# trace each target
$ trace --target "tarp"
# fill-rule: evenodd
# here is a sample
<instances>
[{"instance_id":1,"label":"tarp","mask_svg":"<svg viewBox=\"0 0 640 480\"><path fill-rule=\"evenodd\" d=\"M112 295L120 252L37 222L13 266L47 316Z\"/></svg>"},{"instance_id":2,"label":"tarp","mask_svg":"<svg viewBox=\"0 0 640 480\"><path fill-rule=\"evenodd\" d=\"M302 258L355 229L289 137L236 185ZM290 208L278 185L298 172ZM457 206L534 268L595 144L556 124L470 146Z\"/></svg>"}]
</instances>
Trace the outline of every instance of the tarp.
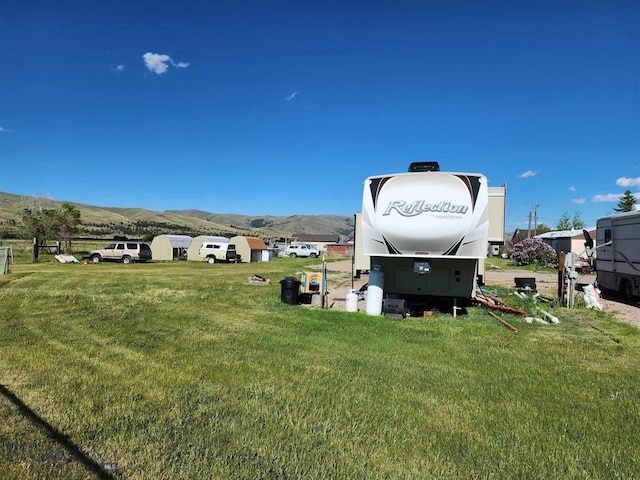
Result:
<instances>
[{"instance_id":1,"label":"tarp","mask_svg":"<svg viewBox=\"0 0 640 480\"><path fill-rule=\"evenodd\" d=\"M72 255L66 255L62 254L60 255L56 255L55 258L61 263L81 263Z\"/></svg>"}]
</instances>

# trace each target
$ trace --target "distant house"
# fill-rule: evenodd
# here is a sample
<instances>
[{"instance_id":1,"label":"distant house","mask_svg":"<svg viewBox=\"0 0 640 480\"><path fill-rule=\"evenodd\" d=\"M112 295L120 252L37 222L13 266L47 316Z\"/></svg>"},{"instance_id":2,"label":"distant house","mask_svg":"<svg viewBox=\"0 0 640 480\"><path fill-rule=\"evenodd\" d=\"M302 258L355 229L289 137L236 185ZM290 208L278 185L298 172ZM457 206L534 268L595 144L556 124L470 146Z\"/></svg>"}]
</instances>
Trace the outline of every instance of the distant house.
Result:
<instances>
[{"instance_id":1,"label":"distant house","mask_svg":"<svg viewBox=\"0 0 640 480\"><path fill-rule=\"evenodd\" d=\"M236 236L229 239L230 243L235 244L237 253L241 255L241 262L245 263L269 261L270 257L270 253L265 242L261 239L256 237Z\"/></svg>"},{"instance_id":2,"label":"distant house","mask_svg":"<svg viewBox=\"0 0 640 480\"><path fill-rule=\"evenodd\" d=\"M328 244L326 247L326 254L329 256L348 256L353 255L354 251L354 243L337 243L335 244Z\"/></svg>"},{"instance_id":3,"label":"distant house","mask_svg":"<svg viewBox=\"0 0 640 480\"><path fill-rule=\"evenodd\" d=\"M186 257L187 250L193 241L192 237L185 235L172 235L166 234L154 237L150 246L152 253L153 260L177 260Z\"/></svg>"},{"instance_id":4,"label":"distant house","mask_svg":"<svg viewBox=\"0 0 640 480\"><path fill-rule=\"evenodd\" d=\"M538 235L534 237L541 239L553 247L557 253L564 252L566 253L571 252L584 255L585 248L584 244L586 240L582 230L564 230L562 231L553 231ZM594 226L593 228L586 229L593 240L595 247L596 234L595 236L596 230Z\"/></svg>"},{"instance_id":5,"label":"distant house","mask_svg":"<svg viewBox=\"0 0 640 480\"><path fill-rule=\"evenodd\" d=\"M336 234L294 234L292 243L298 243L315 245L320 251L326 251L328 245L333 244L337 244L340 240L340 236Z\"/></svg>"}]
</instances>

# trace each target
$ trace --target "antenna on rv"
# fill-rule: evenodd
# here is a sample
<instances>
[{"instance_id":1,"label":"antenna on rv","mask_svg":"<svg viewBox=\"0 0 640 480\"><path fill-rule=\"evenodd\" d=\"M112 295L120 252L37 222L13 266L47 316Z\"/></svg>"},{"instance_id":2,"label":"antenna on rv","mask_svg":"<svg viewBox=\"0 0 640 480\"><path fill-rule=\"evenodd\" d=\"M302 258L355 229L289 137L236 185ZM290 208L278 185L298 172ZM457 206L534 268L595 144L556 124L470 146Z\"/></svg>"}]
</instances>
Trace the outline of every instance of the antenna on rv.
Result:
<instances>
[{"instance_id":1,"label":"antenna on rv","mask_svg":"<svg viewBox=\"0 0 640 480\"><path fill-rule=\"evenodd\" d=\"M583 229L583 233L585 240L585 248L589 250L593 249L594 243L589 233L586 229Z\"/></svg>"},{"instance_id":2,"label":"antenna on rv","mask_svg":"<svg viewBox=\"0 0 640 480\"><path fill-rule=\"evenodd\" d=\"M427 162L412 162L409 167L408 172L429 172L440 171L440 167L438 162L431 161Z\"/></svg>"},{"instance_id":3,"label":"antenna on rv","mask_svg":"<svg viewBox=\"0 0 640 480\"><path fill-rule=\"evenodd\" d=\"M593 264L592 260L594 252L593 251L594 246L594 242L588 231L585 229L583 229L583 235L585 239L584 245L585 249L585 252L590 261L591 266L593 266Z\"/></svg>"}]
</instances>

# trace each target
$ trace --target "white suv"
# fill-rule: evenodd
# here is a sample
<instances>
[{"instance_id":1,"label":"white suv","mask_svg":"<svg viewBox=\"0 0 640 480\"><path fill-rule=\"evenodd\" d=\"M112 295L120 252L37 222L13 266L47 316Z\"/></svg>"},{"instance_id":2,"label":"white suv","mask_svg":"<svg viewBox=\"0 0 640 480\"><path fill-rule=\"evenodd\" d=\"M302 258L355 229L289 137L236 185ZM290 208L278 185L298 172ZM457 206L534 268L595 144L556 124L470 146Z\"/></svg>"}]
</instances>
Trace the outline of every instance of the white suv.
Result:
<instances>
[{"instance_id":1,"label":"white suv","mask_svg":"<svg viewBox=\"0 0 640 480\"><path fill-rule=\"evenodd\" d=\"M310 245L289 245L285 251L285 255L292 257L290 258L303 257L317 258L320 254L319 250L315 247Z\"/></svg>"},{"instance_id":2,"label":"white suv","mask_svg":"<svg viewBox=\"0 0 640 480\"><path fill-rule=\"evenodd\" d=\"M147 261L152 259L152 252L148 244L140 242L121 241L111 244L103 249L93 250L88 254L92 262L97 263L103 261L120 261L126 264L136 261L141 262Z\"/></svg>"}]
</instances>

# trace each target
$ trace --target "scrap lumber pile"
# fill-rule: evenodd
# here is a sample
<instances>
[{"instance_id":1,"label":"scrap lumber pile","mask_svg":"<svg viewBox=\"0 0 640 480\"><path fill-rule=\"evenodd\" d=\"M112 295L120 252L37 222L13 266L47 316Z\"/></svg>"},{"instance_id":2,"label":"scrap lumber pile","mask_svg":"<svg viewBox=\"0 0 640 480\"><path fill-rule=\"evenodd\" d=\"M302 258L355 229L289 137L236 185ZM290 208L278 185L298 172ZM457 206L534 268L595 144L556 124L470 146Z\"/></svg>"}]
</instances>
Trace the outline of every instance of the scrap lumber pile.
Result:
<instances>
[{"instance_id":1,"label":"scrap lumber pile","mask_svg":"<svg viewBox=\"0 0 640 480\"><path fill-rule=\"evenodd\" d=\"M271 281L270 280L258 275L253 275L249 277L248 278L248 284L253 285L271 285Z\"/></svg>"}]
</instances>

